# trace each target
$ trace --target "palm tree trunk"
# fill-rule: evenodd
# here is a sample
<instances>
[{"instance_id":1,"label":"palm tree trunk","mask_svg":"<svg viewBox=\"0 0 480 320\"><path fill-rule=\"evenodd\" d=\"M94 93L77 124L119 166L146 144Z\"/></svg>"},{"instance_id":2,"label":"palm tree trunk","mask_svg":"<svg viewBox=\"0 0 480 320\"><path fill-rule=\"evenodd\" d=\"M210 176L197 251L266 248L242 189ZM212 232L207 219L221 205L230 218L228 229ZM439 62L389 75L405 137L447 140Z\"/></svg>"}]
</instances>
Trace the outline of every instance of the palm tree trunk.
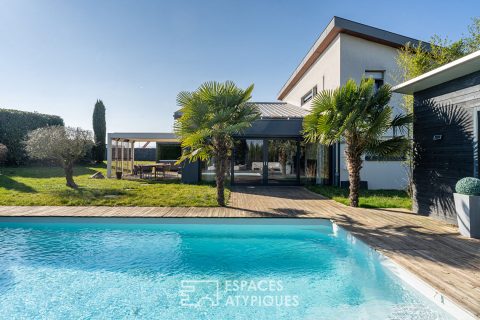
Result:
<instances>
[{"instance_id":1,"label":"palm tree trunk","mask_svg":"<svg viewBox=\"0 0 480 320\"><path fill-rule=\"evenodd\" d=\"M216 185L217 191L217 202L219 206L226 206L225 199L224 190L225 178L227 162L227 148L221 141L217 141L216 146L216 151L217 149L215 160Z\"/></svg>"},{"instance_id":2,"label":"palm tree trunk","mask_svg":"<svg viewBox=\"0 0 480 320\"><path fill-rule=\"evenodd\" d=\"M281 172L284 176L286 173L287 155L286 152L282 151L281 151L279 153L279 161L281 168Z\"/></svg>"},{"instance_id":3,"label":"palm tree trunk","mask_svg":"<svg viewBox=\"0 0 480 320\"><path fill-rule=\"evenodd\" d=\"M73 163L69 163L64 165L64 169L66 180L66 186L75 189L79 188L78 187L74 181L73 176Z\"/></svg>"},{"instance_id":4,"label":"palm tree trunk","mask_svg":"<svg viewBox=\"0 0 480 320\"><path fill-rule=\"evenodd\" d=\"M359 200L360 178L360 173L362 165L361 153L356 151L354 146L347 142L345 151L347 166L349 174L349 196L350 206L355 207L359 207Z\"/></svg>"}]
</instances>

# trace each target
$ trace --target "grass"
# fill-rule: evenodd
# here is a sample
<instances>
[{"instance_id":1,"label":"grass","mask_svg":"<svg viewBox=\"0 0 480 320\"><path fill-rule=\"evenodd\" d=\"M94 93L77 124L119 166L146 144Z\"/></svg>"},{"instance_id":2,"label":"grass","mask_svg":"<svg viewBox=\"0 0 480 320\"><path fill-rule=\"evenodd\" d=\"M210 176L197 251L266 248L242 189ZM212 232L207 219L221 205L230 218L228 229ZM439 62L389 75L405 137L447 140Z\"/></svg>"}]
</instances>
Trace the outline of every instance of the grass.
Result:
<instances>
[{"instance_id":1,"label":"grass","mask_svg":"<svg viewBox=\"0 0 480 320\"><path fill-rule=\"evenodd\" d=\"M184 207L195 206L200 207L217 206L216 199L216 188L211 185L195 185L181 184L179 180L167 181L99 179L89 179L91 175L98 171L106 175L106 166L102 165L76 166L74 170L75 181L79 186L79 190L74 190L65 186L65 180L62 169L57 167L6 167L0 168L0 205L6 205L29 206L33 205L74 206L167 206ZM229 198L229 190L226 190L226 198Z\"/></svg>"},{"instance_id":2,"label":"grass","mask_svg":"<svg viewBox=\"0 0 480 320\"><path fill-rule=\"evenodd\" d=\"M400 208L411 209L412 205L411 199L405 191L395 190L361 190L360 193L359 206L366 208ZM334 200L343 204L348 205L349 203L348 197L349 193L348 189L329 186L314 185L306 187L312 191Z\"/></svg>"}]
</instances>

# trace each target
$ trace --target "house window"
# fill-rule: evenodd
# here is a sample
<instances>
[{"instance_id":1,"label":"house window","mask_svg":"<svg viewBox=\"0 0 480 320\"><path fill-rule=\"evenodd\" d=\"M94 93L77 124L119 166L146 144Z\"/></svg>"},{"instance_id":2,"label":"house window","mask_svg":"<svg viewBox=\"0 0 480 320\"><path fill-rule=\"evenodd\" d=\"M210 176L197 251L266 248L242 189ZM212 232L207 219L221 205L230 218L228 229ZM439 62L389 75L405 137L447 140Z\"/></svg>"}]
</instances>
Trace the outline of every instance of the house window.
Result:
<instances>
[{"instance_id":1,"label":"house window","mask_svg":"<svg viewBox=\"0 0 480 320\"><path fill-rule=\"evenodd\" d=\"M303 96L302 95L301 101L301 105L303 105L309 101L313 99L313 98L317 93L317 86L315 86L310 90Z\"/></svg>"},{"instance_id":2,"label":"house window","mask_svg":"<svg viewBox=\"0 0 480 320\"><path fill-rule=\"evenodd\" d=\"M365 71L365 77L368 78L372 78L374 79L375 87L375 91L377 91L384 83L384 71L367 71L369 70Z\"/></svg>"}]
</instances>

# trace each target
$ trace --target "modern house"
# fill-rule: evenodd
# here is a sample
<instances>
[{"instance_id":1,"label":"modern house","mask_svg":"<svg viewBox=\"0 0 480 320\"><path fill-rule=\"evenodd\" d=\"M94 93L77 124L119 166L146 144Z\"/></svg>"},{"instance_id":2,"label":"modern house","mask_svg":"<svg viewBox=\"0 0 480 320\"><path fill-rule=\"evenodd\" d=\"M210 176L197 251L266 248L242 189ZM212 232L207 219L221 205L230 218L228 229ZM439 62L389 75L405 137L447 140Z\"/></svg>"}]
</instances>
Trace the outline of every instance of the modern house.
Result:
<instances>
[{"instance_id":1,"label":"modern house","mask_svg":"<svg viewBox=\"0 0 480 320\"><path fill-rule=\"evenodd\" d=\"M304 143L301 134L303 117L308 114L311 102L316 93L322 90L334 89L342 85L350 78L360 81L364 77L373 77L377 86L387 83L393 85L399 82L396 77L398 49L409 43L416 45L420 42L414 39L338 17L334 17L278 93L278 102L256 102L262 117L240 136L236 137L236 142L231 161L230 177L233 184L299 184L307 180L321 184L348 185L348 173L346 168L342 143L330 147ZM408 180L401 159L381 159L365 157L361 177L363 184L370 189L404 189ZM189 163L181 178L186 182L214 179L214 165L207 163ZM391 103L400 113L401 95L395 93ZM176 112L173 117L179 117L180 113Z\"/></svg>"},{"instance_id":2,"label":"modern house","mask_svg":"<svg viewBox=\"0 0 480 320\"><path fill-rule=\"evenodd\" d=\"M387 83L393 86L402 80L397 77L398 68L396 61L399 49L407 43L418 45L419 41L414 39L338 17L334 17L281 89L278 96L279 100L295 105L307 110L310 108L312 98L318 91L334 89L344 84L350 79L359 81L364 77L373 77L377 86ZM361 172L361 180L368 184L368 189L404 189L407 182L406 172L400 159L383 159L364 157L364 163ZM348 183L348 173L346 167L342 143L332 147L320 147L318 162L319 183L325 181L338 185L344 185ZM401 95L393 94L391 104L397 112L402 112L400 107Z\"/></svg>"},{"instance_id":3,"label":"modern house","mask_svg":"<svg viewBox=\"0 0 480 320\"><path fill-rule=\"evenodd\" d=\"M480 133L480 50L469 55L398 85L392 89L396 92L406 94L414 94L414 118L413 135L416 153L414 160L413 180L414 184L413 207L415 212L441 218L455 224L456 220L455 206L453 196L456 182L465 177L479 177L479 156L478 141Z\"/></svg>"}]
</instances>

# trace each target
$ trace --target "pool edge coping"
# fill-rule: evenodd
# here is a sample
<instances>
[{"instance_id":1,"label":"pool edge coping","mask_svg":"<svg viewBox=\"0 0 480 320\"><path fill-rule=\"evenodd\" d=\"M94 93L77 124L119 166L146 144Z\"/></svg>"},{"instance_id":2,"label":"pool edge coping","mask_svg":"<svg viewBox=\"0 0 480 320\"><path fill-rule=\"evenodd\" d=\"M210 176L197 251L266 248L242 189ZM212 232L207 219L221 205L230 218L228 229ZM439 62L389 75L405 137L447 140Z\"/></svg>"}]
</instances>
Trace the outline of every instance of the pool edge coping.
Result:
<instances>
[{"instance_id":1,"label":"pool edge coping","mask_svg":"<svg viewBox=\"0 0 480 320\"><path fill-rule=\"evenodd\" d=\"M420 294L456 319L470 320L474 320L478 319L474 313L463 307L422 279L414 273L410 271L380 251L376 249L357 237L348 230L337 223L333 219L329 219L333 225L341 229L346 232L357 241L368 247L371 250L378 254L381 265L391 272L395 276L406 283Z\"/></svg>"}]
</instances>

